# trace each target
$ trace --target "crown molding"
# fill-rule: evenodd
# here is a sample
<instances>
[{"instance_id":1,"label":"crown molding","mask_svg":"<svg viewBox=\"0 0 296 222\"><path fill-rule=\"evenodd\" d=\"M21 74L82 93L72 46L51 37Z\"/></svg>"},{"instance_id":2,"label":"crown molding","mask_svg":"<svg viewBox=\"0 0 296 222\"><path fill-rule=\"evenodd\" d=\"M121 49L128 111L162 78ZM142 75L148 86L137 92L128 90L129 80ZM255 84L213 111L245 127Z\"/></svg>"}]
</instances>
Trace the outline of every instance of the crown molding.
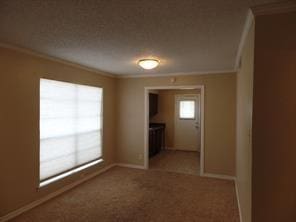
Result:
<instances>
[{"instance_id":1,"label":"crown molding","mask_svg":"<svg viewBox=\"0 0 296 222\"><path fill-rule=\"evenodd\" d=\"M160 74L156 73L150 74L134 74L128 75L130 74L122 75L118 75L115 77L120 78L138 78L157 77L166 77L185 76L201 75L218 74L223 74L236 73L237 71L236 69L233 69L229 70L220 70L196 71L192 72L176 73L164 73Z\"/></svg>"},{"instance_id":2,"label":"crown molding","mask_svg":"<svg viewBox=\"0 0 296 222\"><path fill-rule=\"evenodd\" d=\"M240 67L240 62L242 54L243 49L245 44L246 39L252 24L254 21L254 16L251 10L249 8L247 15L244 26L240 41L239 45L235 62L235 68L233 69L238 70Z\"/></svg>"},{"instance_id":3,"label":"crown molding","mask_svg":"<svg viewBox=\"0 0 296 222\"><path fill-rule=\"evenodd\" d=\"M276 14L292 12L296 12L296 2L294 1L288 1L286 2L282 2L265 4L252 7L251 8L252 11L255 16L266 15Z\"/></svg>"},{"instance_id":4,"label":"crown molding","mask_svg":"<svg viewBox=\"0 0 296 222\"><path fill-rule=\"evenodd\" d=\"M59 63L70 66L87 71L96 73L102 76L104 76L112 78L136 78L157 77L167 77L197 75L219 74L223 74L236 73L238 69L222 70L216 70L196 71L192 72L176 73L163 73L157 74L159 73L147 74L114 74L103 72L99 70L92 68L76 63L72 62L62 59L43 54L32 50L17 46L11 45L12 44L2 43L0 41L0 47L10 49L27 54Z\"/></svg>"},{"instance_id":5,"label":"crown molding","mask_svg":"<svg viewBox=\"0 0 296 222\"><path fill-rule=\"evenodd\" d=\"M76 63L72 62L62 59L54 57L28 49L21 47L12 45L5 43L1 43L0 41L0 47L10 49L27 54L41 58L46 59L51 61L60 63L66 65L70 66L87 71L99 74L99 75L113 78L117 76L114 74L108 73L92 68Z\"/></svg>"}]
</instances>

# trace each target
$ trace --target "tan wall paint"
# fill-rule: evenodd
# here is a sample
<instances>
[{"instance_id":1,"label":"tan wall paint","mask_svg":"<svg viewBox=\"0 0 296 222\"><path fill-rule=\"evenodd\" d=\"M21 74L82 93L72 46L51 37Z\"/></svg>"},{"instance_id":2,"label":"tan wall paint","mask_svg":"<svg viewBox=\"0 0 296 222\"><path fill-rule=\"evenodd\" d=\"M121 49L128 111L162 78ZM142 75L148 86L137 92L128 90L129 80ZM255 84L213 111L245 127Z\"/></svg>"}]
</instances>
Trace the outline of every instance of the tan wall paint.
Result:
<instances>
[{"instance_id":1,"label":"tan wall paint","mask_svg":"<svg viewBox=\"0 0 296 222\"><path fill-rule=\"evenodd\" d=\"M0 217L24 205L41 198L79 179L83 174L88 175L115 161L143 165L144 137L144 86L181 85L205 85L205 149L205 170L209 173L235 175L235 105L236 73L228 74L193 76L179 76L175 84L170 84L170 77L129 79L115 79L65 64L4 48L0 48L0 96L1 100L0 119L1 124L0 131L1 138L0 143L0 173L1 177L0 190ZM104 87L104 163L77 174L71 176L38 190L39 148L38 126L39 118L39 81L40 77Z\"/></svg>"},{"instance_id":2,"label":"tan wall paint","mask_svg":"<svg viewBox=\"0 0 296 222\"><path fill-rule=\"evenodd\" d=\"M296 12L283 14L256 16L255 41L254 91L253 126L253 143L252 198L252 222L289 222L296 221L296 179L295 175L296 169L296 62Z\"/></svg>"},{"instance_id":3,"label":"tan wall paint","mask_svg":"<svg viewBox=\"0 0 296 222\"><path fill-rule=\"evenodd\" d=\"M144 87L174 85L205 85L205 172L210 173L230 175L235 175L235 146L236 124L236 73L229 74L181 76L177 77L175 84L172 84L169 77L140 78L126 79L118 79L118 95L119 99L117 112L118 112L117 144L117 161L130 164L144 165L143 154L144 156Z\"/></svg>"},{"instance_id":4,"label":"tan wall paint","mask_svg":"<svg viewBox=\"0 0 296 222\"><path fill-rule=\"evenodd\" d=\"M181 94L199 94L201 90L197 89L195 90L159 90L158 93L158 114L150 118L150 122L159 123L165 123L166 125L165 138L166 136L166 147L173 149L174 149L175 121L175 96Z\"/></svg>"},{"instance_id":5,"label":"tan wall paint","mask_svg":"<svg viewBox=\"0 0 296 222\"><path fill-rule=\"evenodd\" d=\"M252 130L252 113L253 103L252 99L253 95L253 87L254 53L254 43L255 27L253 23L249 30L248 34L246 38L242 53L241 63L241 67L238 73L237 78L237 144L236 167L237 181L238 197L240 201L242 218L244 222L251 222L251 193L252 159L251 128Z\"/></svg>"},{"instance_id":6,"label":"tan wall paint","mask_svg":"<svg viewBox=\"0 0 296 222\"><path fill-rule=\"evenodd\" d=\"M115 111L116 83L114 79L70 66L14 51L9 49L0 48L0 96L1 100L0 111L0 187L0 217L22 206L40 198L80 178L80 172L39 190L37 189L39 177L38 173L39 169L39 138L38 134L39 122L39 78L41 77L97 86L102 86L104 89L104 117L103 152L104 164L91 167L82 173L86 175L114 162L114 153L116 132L115 130Z\"/></svg>"}]
</instances>

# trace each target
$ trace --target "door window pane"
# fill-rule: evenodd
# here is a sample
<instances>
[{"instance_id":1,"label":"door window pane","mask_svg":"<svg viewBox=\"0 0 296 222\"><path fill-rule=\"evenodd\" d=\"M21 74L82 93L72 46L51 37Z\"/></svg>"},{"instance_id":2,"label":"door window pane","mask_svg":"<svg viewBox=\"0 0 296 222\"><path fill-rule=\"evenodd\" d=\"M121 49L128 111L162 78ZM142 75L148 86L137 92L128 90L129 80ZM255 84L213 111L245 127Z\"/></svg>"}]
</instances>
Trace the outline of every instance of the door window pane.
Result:
<instances>
[{"instance_id":1,"label":"door window pane","mask_svg":"<svg viewBox=\"0 0 296 222\"><path fill-rule=\"evenodd\" d=\"M184 101L180 101L179 106L179 118L182 119L195 119L195 101L193 100L182 100Z\"/></svg>"}]
</instances>

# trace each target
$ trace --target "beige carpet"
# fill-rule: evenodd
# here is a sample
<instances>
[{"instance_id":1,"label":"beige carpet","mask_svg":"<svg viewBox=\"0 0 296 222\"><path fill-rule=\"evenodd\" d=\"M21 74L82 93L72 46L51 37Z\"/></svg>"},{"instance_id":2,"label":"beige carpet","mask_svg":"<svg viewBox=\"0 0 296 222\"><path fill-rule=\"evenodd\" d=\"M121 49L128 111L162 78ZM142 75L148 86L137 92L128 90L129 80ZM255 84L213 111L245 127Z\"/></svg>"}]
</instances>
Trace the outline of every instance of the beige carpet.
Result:
<instances>
[{"instance_id":1,"label":"beige carpet","mask_svg":"<svg viewBox=\"0 0 296 222\"><path fill-rule=\"evenodd\" d=\"M158 170L162 170L172 172L184 173L188 174L199 175L200 165L200 159L199 152L182 151L168 150L162 150L161 152L153 157L149 160L149 169Z\"/></svg>"},{"instance_id":2,"label":"beige carpet","mask_svg":"<svg viewBox=\"0 0 296 222\"><path fill-rule=\"evenodd\" d=\"M152 170L141 170L115 167L91 180L54 199L23 214L12 221L35 222L114 222L178 222L239 222L237 203L235 195L234 183L230 181L207 178L203 178L198 176Z\"/></svg>"}]
</instances>

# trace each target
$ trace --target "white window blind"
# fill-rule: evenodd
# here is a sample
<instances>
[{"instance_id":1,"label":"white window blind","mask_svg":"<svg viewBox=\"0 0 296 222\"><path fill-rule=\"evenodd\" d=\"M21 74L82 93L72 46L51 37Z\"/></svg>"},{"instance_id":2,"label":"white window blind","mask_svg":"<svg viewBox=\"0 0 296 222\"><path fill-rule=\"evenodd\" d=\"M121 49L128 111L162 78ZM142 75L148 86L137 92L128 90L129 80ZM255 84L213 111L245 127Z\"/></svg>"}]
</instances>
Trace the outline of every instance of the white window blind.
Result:
<instances>
[{"instance_id":1,"label":"white window blind","mask_svg":"<svg viewBox=\"0 0 296 222\"><path fill-rule=\"evenodd\" d=\"M88 163L101 158L102 152L102 88L88 86L44 79L40 79L40 181L47 179Z\"/></svg>"},{"instance_id":2,"label":"white window blind","mask_svg":"<svg viewBox=\"0 0 296 222\"><path fill-rule=\"evenodd\" d=\"M179 106L179 118L184 119L194 119L195 117L195 101L193 100L183 100L185 101L180 101Z\"/></svg>"}]
</instances>

